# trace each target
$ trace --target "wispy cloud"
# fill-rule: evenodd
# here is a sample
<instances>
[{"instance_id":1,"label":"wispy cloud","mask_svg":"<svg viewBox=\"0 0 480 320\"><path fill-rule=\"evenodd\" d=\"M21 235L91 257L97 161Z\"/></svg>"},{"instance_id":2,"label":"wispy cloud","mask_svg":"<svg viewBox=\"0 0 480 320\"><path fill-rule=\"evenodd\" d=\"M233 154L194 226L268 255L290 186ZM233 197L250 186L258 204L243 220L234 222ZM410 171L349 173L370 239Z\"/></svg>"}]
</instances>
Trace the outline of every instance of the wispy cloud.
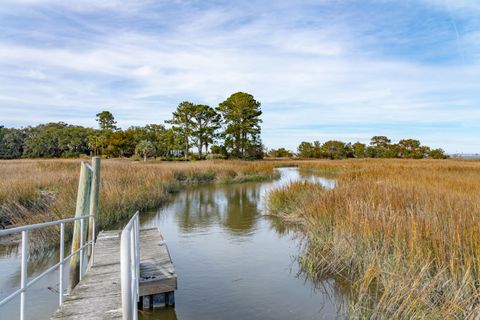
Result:
<instances>
[{"instance_id":1,"label":"wispy cloud","mask_svg":"<svg viewBox=\"0 0 480 320\"><path fill-rule=\"evenodd\" d=\"M398 2L394 1L333 1L271 2L265 1L240 2L150 1L82 1L72 5L59 0L7 0L0 8L3 29L0 33L0 105L1 123L16 126L62 120L94 126L94 113L103 108L111 109L123 127L151 122L163 122L180 101L186 99L215 105L237 90L252 92L264 106L264 142L271 147L283 145L293 149L302 139L320 139L367 140L370 134L385 134L395 137L412 136L452 151L480 151L480 143L469 138L480 133L480 26L471 13L479 8L476 3L465 0L446 6L444 1L431 0ZM451 27L450 18L455 18L458 33Z\"/></svg>"}]
</instances>

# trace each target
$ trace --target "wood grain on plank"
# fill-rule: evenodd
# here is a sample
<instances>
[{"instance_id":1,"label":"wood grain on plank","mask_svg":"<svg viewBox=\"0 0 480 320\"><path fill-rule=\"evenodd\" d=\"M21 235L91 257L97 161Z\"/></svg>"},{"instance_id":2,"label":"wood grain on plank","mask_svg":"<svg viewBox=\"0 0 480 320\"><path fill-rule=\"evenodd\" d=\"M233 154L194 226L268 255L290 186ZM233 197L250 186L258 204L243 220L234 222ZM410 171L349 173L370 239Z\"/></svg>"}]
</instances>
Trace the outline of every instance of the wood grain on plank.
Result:
<instances>
[{"instance_id":1,"label":"wood grain on plank","mask_svg":"<svg viewBox=\"0 0 480 320\"><path fill-rule=\"evenodd\" d=\"M64 303L51 318L56 320L63 319L122 319L120 272L120 231L103 231L98 235L95 251L95 263L87 272L82 280L66 298ZM140 295L148 295L174 291L177 287L177 277L166 245L157 227L140 230Z\"/></svg>"}]
</instances>

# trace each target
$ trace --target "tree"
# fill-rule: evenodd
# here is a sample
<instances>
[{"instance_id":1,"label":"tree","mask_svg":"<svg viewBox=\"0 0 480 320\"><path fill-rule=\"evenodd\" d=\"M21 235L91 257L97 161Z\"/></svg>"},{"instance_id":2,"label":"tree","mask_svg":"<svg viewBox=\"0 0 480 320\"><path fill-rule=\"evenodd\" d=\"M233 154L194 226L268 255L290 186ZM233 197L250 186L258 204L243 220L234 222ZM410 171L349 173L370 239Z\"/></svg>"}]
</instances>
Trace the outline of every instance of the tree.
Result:
<instances>
[{"instance_id":1,"label":"tree","mask_svg":"<svg viewBox=\"0 0 480 320\"><path fill-rule=\"evenodd\" d=\"M254 142L256 143L250 143L247 145L247 149L245 150L245 154L244 158L250 159L253 160L258 160L263 159L264 155L264 149L265 149L262 143L258 141Z\"/></svg>"},{"instance_id":2,"label":"tree","mask_svg":"<svg viewBox=\"0 0 480 320\"><path fill-rule=\"evenodd\" d=\"M134 140L130 138L132 137L125 131L114 131L116 132L111 132L108 136L106 140L106 147L103 151L103 155L109 158L120 157L127 157L133 154L136 145Z\"/></svg>"},{"instance_id":3,"label":"tree","mask_svg":"<svg viewBox=\"0 0 480 320\"><path fill-rule=\"evenodd\" d=\"M208 153L208 145L213 143L214 139L216 136L215 132L221 127L221 116L214 109L209 106L205 105L194 105L192 112L192 125L193 129L192 134L196 140L199 156L202 157L202 150L205 145L205 153Z\"/></svg>"},{"instance_id":4,"label":"tree","mask_svg":"<svg viewBox=\"0 0 480 320\"><path fill-rule=\"evenodd\" d=\"M444 150L440 148L436 149L433 149L429 151L428 156L429 158L436 159L447 159L448 157L448 155L446 155Z\"/></svg>"},{"instance_id":5,"label":"tree","mask_svg":"<svg viewBox=\"0 0 480 320\"><path fill-rule=\"evenodd\" d=\"M62 122L50 123L39 125L35 127L30 127L25 130L25 138L23 148L23 156L28 157L75 157L81 154L90 152L89 151L88 137L92 134L92 129L67 124Z\"/></svg>"},{"instance_id":6,"label":"tree","mask_svg":"<svg viewBox=\"0 0 480 320\"><path fill-rule=\"evenodd\" d=\"M176 131L171 128L165 132L166 145L167 149L167 156L172 157L180 157L183 149L184 150L185 149L184 145L184 141L183 137L176 132Z\"/></svg>"},{"instance_id":7,"label":"tree","mask_svg":"<svg viewBox=\"0 0 480 320\"><path fill-rule=\"evenodd\" d=\"M24 155L27 157L36 158L47 157L45 158L54 157L60 157L63 151L59 146L59 138L62 134L61 132L68 124L59 121L58 123L52 123L42 124L32 128L32 127L27 128L27 132L25 140L24 151Z\"/></svg>"},{"instance_id":8,"label":"tree","mask_svg":"<svg viewBox=\"0 0 480 320\"><path fill-rule=\"evenodd\" d=\"M154 146L156 151L154 156L167 156L169 148L168 147L168 143L167 130L164 125L158 124L149 124L145 126L145 131L147 139L152 142Z\"/></svg>"},{"instance_id":9,"label":"tree","mask_svg":"<svg viewBox=\"0 0 480 320\"><path fill-rule=\"evenodd\" d=\"M155 152L155 148L153 144L150 141L146 140L141 140L137 145L135 150L136 154L144 156L143 157L145 163L146 161L148 156L152 156Z\"/></svg>"},{"instance_id":10,"label":"tree","mask_svg":"<svg viewBox=\"0 0 480 320\"><path fill-rule=\"evenodd\" d=\"M301 142L297 150L298 150L298 156L301 158L313 158L314 156L314 148L312 144L312 143L304 141L302 142Z\"/></svg>"},{"instance_id":11,"label":"tree","mask_svg":"<svg viewBox=\"0 0 480 320\"><path fill-rule=\"evenodd\" d=\"M136 146L140 141L144 140L148 140L154 144L154 139L151 139L147 130L145 127L136 126L132 126L124 131L124 136L123 136L126 141L123 145L124 149L124 156L129 157L135 154L135 150Z\"/></svg>"},{"instance_id":12,"label":"tree","mask_svg":"<svg viewBox=\"0 0 480 320\"><path fill-rule=\"evenodd\" d=\"M322 154L326 157L330 159L342 159L347 157L347 154L345 148L345 143L344 143L340 141L336 141L332 140L334 141L328 141L323 144L322 149Z\"/></svg>"},{"instance_id":13,"label":"tree","mask_svg":"<svg viewBox=\"0 0 480 320\"><path fill-rule=\"evenodd\" d=\"M88 143L88 137L93 133L94 129L82 127L83 126L68 125L63 128L59 133L58 140L58 146L62 153L62 157L77 157L81 154L88 154L90 150Z\"/></svg>"},{"instance_id":14,"label":"tree","mask_svg":"<svg viewBox=\"0 0 480 320\"><path fill-rule=\"evenodd\" d=\"M173 113L173 117L171 120L167 120L164 122L171 124L174 131L178 133L183 141L184 152L184 156L188 161L189 155L190 141L193 130L194 124L192 118L194 111L195 106L192 102L184 101L179 104L177 108Z\"/></svg>"},{"instance_id":15,"label":"tree","mask_svg":"<svg viewBox=\"0 0 480 320\"><path fill-rule=\"evenodd\" d=\"M25 135L24 130L20 129L10 128L5 128L2 126L0 126L0 159L14 159L22 157Z\"/></svg>"},{"instance_id":16,"label":"tree","mask_svg":"<svg viewBox=\"0 0 480 320\"><path fill-rule=\"evenodd\" d=\"M391 140L389 139L385 136L375 136L371 138L370 146L372 147L369 149L373 158L386 158L395 156L391 154Z\"/></svg>"},{"instance_id":17,"label":"tree","mask_svg":"<svg viewBox=\"0 0 480 320\"><path fill-rule=\"evenodd\" d=\"M354 151L352 143L348 142L349 143L344 143L344 147L345 157L348 158L354 158Z\"/></svg>"},{"instance_id":18,"label":"tree","mask_svg":"<svg viewBox=\"0 0 480 320\"><path fill-rule=\"evenodd\" d=\"M419 159L423 158L428 154L429 148L424 146L421 146L421 144L419 140L409 139L404 139L400 140L397 146L398 150L398 156L401 158L408 158Z\"/></svg>"},{"instance_id":19,"label":"tree","mask_svg":"<svg viewBox=\"0 0 480 320\"><path fill-rule=\"evenodd\" d=\"M277 149L273 149L268 152L268 154L270 157L281 158L291 158L293 155L293 153L288 150L284 148L279 148Z\"/></svg>"},{"instance_id":20,"label":"tree","mask_svg":"<svg viewBox=\"0 0 480 320\"><path fill-rule=\"evenodd\" d=\"M90 149L91 149L94 156L103 155L104 151L104 150L107 146L107 142L110 131L108 130L94 130L89 136L87 140L88 145Z\"/></svg>"},{"instance_id":21,"label":"tree","mask_svg":"<svg viewBox=\"0 0 480 320\"><path fill-rule=\"evenodd\" d=\"M365 144L358 142L357 142L352 145L353 151L353 156L356 158L364 158L368 156L368 154L367 149Z\"/></svg>"},{"instance_id":22,"label":"tree","mask_svg":"<svg viewBox=\"0 0 480 320\"><path fill-rule=\"evenodd\" d=\"M212 145L211 150L211 152L213 155L222 156L218 158L228 158L228 152L227 148L223 145Z\"/></svg>"},{"instance_id":23,"label":"tree","mask_svg":"<svg viewBox=\"0 0 480 320\"><path fill-rule=\"evenodd\" d=\"M322 150L322 146L320 142L318 141L314 141L313 144L313 157L316 158L321 158L323 157Z\"/></svg>"},{"instance_id":24,"label":"tree","mask_svg":"<svg viewBox=\"0 0 480 320\"><path fill-rule=\"evenodd\" d=\"M130 126L126 131L119 130L114 132L107 130L105 131L110 133L107 138L106 143L107 145L104 151L104 155L108 157L129 157L135 154L135 149L138 143L143 140L148 140L152 142L146 129L146 128L138 126Z\"/></svg>"},{"instance_id":25,"label":"tree","mask_svg":"<svg viewBox=\"0 0 480 320\"><path fill-rule=\"evenodd\" d=\"M260 123L263 121L260 118L262 112L260 109L261 103L255 100L253 96L247 93L238 92L233 94L223 102L219 104L217 109L221 114L223 118L223 123L225 127L223 134L225 142L225 146L229 149L234 156L243 158L247 157L247 149L251 156L253 150L258 151L261 147L260 135L261 131Z\"/></svg>"},{"instance_id":26,"label":"tree","mask_svg":"<svg viewBox=\"0 0 480 320\"><path fill-rule=\"evenodd\" d=\"M101 112L96 114L96 120L98 123L100 128L104 130L110 130L114 131L118 129L116 126L116 122L112 113L108 111L103 111Z\"/></svg>"}]
</instances>

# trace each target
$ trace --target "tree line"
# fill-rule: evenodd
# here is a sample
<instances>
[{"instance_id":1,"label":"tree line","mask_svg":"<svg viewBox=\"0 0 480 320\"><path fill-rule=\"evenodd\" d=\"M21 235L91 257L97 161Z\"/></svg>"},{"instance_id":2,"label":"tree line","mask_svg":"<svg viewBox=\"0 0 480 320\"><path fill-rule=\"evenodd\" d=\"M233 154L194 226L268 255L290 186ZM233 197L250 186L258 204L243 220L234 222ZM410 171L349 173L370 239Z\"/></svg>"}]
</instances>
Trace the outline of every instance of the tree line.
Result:
<instances>
[{"instance_id":1,"label":"tree line","mask_svg":"<svg viewBox=\"0 0 480 320\"><path fill-rule=\"evenodd\" d=\"M387 136L375 136L371 138L369 145L359 142L353 143L346 143L339 141L328 141L322 144L318 141L312 142L301 142L298 148L296 157L303 158L321 158L334 159L357 158L394 158L417 159L427 158L440 159L448 158L443 149L433 149L427 146L421 145L420 140L410 139L402 139L397 143L393 143ZM279 149L270 151L269 154L283 154L285 157L289 150L281 148Z\"/></svg>"},{"instance_id":2,"label":"tree line","mask_svg":"<svg viewBox=\"0 0 480 320\"><path fill-rule=\"evenodd\" d=\"M261 131L261 105L251 94L240 92L233 94L215 108L202 104L196 104L187 101L181 102L172 114L172 118L167 120L162 124L149 124L145 126L132 126L125 130L119 129L112 113L108 111L103 111L97 114L98 128L91 128L59 122L18 129L0 126L0 159L75 157L83 155L99 155L107 157L141 157L145 160L149 157L174 158L182 158L188 160L192 158L227 158L258 159L263 157L263 148L260 137ZM192 154L192 149L196 150L197 154Z\"/></svg>"}]
</instances>

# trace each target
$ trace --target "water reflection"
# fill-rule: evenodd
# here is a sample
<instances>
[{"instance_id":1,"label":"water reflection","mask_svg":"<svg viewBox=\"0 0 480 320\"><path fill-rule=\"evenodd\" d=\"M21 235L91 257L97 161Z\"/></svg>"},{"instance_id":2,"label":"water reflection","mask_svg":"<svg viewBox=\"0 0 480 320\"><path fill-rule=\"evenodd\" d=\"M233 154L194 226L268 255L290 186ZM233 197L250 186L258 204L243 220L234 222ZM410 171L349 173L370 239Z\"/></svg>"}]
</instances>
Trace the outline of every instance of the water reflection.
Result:
<instances>
[{"instance_id":1,"label":"water reflection","mask_svg":"<svg viewBox=\"0 0 480 320\"><path fill-rule=\"evenodd\" d=\"M57 270L48 274L28 289L27 294L27 310L26 319L49 319L58 306L58 292L59 274ZM20 255L20 246L10 246L7 248L3 246L0 257L0 299L4 298L16 290L20 288L20 266L21 262ZM42 273L45 270L57 263L59 258L58 250L50 250L32 256L28 264L28 279L30 280ZM5 305L0 308L0 319L19 319L20 298L16 297ZM68 272L68 262L64 271L64 281L66 281Z\"/></svg>"},{"instance_id":2,"label":"water reflection","mask_svg":"<svg viewBox=\"0 0 480 320\"><path fill-rule=\"evenodd\" d=\"M20 246L19 244L13 243L15 244L1 245L0 246L0 256L7 257L11 256L15 256L19 254Z\"/></svg>"},{"instance_id":3,"label":"water reflection","mask_svg":"<svg viewBox=\"0 0 480 320\"><path fill-rule=\"evenodd\" d=\"M287 227L281 220L265 216L265 197L269 190L297 180L308 180L332 189L335 185L334 178L319 177L310 172L302 172L292 168L281 168L281 180L265 183L249 183L234 185L208 186L190 188L178 194L168 206L141 216L143 226L158 226L167 242L179 278L175 309L169 308L152 311L146 310L141 312L141 319L225 319L338 319L340 306L344 296L341 284L331 279L314 282L303 274L296 259L303 241L292 227ZM38 282L27 294L36 312L28 311L28 319L47 319L57 307L58 296L54 291L58 284L58 273L54 272ZM0 296L5 296L19 287L19 270L20 260L18 247L0 247ZM59 251L52 251L31 261L28 268L30 277L38 274L57 261ZM19 300L16 299L0 310L0 319L18 319Z\"/></svg>"},{"instance_id":4,"label":"water reflection","mask_svg":"<svg viewBox=\"0 0 480 320\"><path fill-rule=\"evenodd\" d=\"M335 185L335 180L316 176L310 173L300 173L297 169L281 168L281 180L268 183L249 183L236 185L210 186L189 189L177 196L172 204L153 213L142 222L146 226L158 226L166 239L179 277L179 286L176 296L176 309L167 309L146 312L142 314L143 319L224 319L341 319L339 305L342 295L337 283L330 279L316 283L307 278L302 272L296 259L301 245L301 240L291 227L286 227L281 220L265 216L265 196L269 190L295 180L308 180L332 189Z\"/></svg>"},{"instance_id":5,"label":"water reflection","mask_svg":"<svg viewBox=\"0 0 480 320\"><path fill-rule=\"evenodd\" d=\"M221 209L224 214L221 223L226 229L239 235L249 235L255 227L257 217L259 216L260 212L257 205L261 200L261 192L259 188L255 188L250 185L238 185L237 188L233 188L227 189L220 193L221 197L220 201L223 205Z\"/></svg>"},{"instance_id":6,"label":"water reflection","mask_svg":"<svg viewBox=\"0 0 480 320\"><path fill-rule=\"evenodd\" d=\"M319 184L328 189L332 189L336 187L337 179L336 181L336 176L333 172L329 172L304 169L298 171L299 177L303 180Z\"/></svg>"},{"instance_id":7,"label":"water reflection","mask_svg":"<svg viewBox=\"0 0 480 320\"><path fill-rule=\"evenodd\" d=\"M160 211L171 211L178 215L177 219L181 232L188 233L207 229L213 225L222 225L224 229L236 235L248 235L255 227L256 217L260 215L260 211L258 205L262 200L262 194L260 188L256 188L249 184L243 185L232 185L215 188L208 188L208 187L193 189L189 189L177 196L173 204L168 209Z\"/></svg>"}]
</instances>

